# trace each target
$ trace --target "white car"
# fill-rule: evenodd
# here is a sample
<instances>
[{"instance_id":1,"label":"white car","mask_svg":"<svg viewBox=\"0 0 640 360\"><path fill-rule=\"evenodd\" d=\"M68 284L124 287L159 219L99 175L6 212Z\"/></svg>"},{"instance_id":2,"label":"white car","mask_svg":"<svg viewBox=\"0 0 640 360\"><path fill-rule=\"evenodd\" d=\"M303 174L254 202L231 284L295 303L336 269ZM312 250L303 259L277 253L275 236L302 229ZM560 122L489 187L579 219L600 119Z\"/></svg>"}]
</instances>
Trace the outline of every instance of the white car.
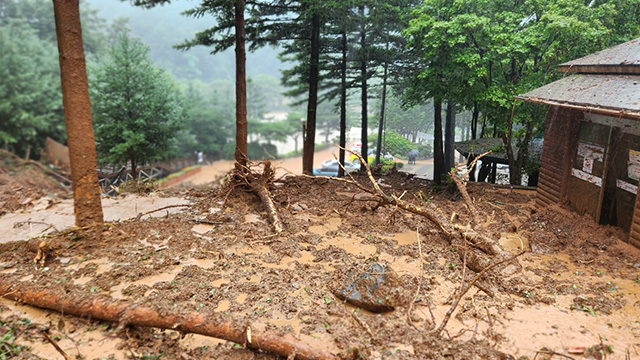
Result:
<instances>
[{"instance_id":1,"label":"white car","mask_svg":"<svg viewBox=\"0 0 640 360\"><path fill-rule=\"evenodd\" d=\"M313 169L313 175L330 176L337 176L339 167L339 164L337 160L334 159L323 162L320 168ZM352 172L360 169L359 161L357 164L349 161L345 161L344 167L347 172Z\"/></svg>"}]
</instances>

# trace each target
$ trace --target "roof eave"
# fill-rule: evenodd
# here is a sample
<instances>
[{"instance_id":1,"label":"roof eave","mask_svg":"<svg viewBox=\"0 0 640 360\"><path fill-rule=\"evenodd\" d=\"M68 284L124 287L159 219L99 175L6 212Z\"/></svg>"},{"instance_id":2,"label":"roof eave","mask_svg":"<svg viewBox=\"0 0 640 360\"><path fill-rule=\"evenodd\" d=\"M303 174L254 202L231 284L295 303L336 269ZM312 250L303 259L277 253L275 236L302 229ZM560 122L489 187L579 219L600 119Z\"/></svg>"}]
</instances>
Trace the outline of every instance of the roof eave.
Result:
<instances>
[{"instance_id":1,"label":"roof eave","mask_svg":"<svg viewBox=\"0 0 640 360\"><path fill-rule=\"evenodd\" d=\"M609 65L580 65L566 64L562 64L558 66L558 71L564 73L570 72L571 73L600 74L625 74L640 75L640 64L631 64Z\"/></svg>"},{"instance_id":2,"label":"roof eave","mask_svg":"<svg viewBox=\"0 0 640 360\"><path fill-rule=\"evenodd\" d=\"M640 111L636 111L625 109L614 108L596 107L591 105L558 101L535 97L527 97L519 95L515 97L518 100L554 106L560 106L575 109L589 113L596 113L604 115L629 118L636 120L640 120Z\"/></svg>"}]
</instances>

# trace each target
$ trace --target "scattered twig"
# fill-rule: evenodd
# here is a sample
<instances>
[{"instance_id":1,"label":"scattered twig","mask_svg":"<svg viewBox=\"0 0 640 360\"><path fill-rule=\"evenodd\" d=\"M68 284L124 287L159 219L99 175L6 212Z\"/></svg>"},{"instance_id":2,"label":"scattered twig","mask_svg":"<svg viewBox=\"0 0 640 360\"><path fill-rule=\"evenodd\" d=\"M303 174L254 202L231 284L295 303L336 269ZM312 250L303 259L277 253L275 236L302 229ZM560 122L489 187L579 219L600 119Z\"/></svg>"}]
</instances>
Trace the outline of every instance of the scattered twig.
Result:
<instances>
[{"instance_id":1,"label":"scattered twig","mask_svg":"<svg viewBox=\"0 0 640 360\"><path fill-rule=\"evenodd\" d=\"M544 354L553 356L555 355L567 358L568 359L574 360L576 359L567 355L550 350L546 349L542 349L537 351L536 350L536 355L534 356L534 360L536 359L538 354Z\"/></svg>"},{"instance_id":2,"label":"scattered twig","mask_svg":"<svg viewBox=\"0 0 640 360\"><path fill-rule=\"evenodd\" d=\"M459 293L449 309L443 318L442 322L438 328L434 333L434 335L438 335L442 332L461 299L472 286L487 272L493 268L499 265L504 263L509 262L524 254L527 251L521 251L519 253L490 265L486 267L476 275L472 281L463 289Z\"/></svg>"},{"instance_id":3,"label":"scattered twig","mask_svg":"<svg viewBox=\"0 0 640 360\"><path fill-rule=\"evenodd\" d=\"M436 320L431 307L431 303L428 295L425 288L423 288L423 295L425 296L425 300L431 317L431 323L429 329L424 329L428 331L433 329L436 325ZM426 322L425 325L426 327Z\"/></svg>"},{"instance_id":4,"label":"scattered twig","mask_svg":"<svg viewBox=\"0 0 640 360\"><path fill-rule=\"evenodd\" d=\"M139 213L136 217L132 217L124 220L125 221L137 221L141 219L144 216L160 211L170 208L181 207L188 207L192 205L190 204L173 204L175 205L170 205L166 206L156 209L148 211L143 213Z\"/></svg>"},{"instance_id":5,"label":"scattered twig","mask_svg":"<svg viewBox=\"0 0 640 360\"><path fill-rule=\"evenodd\" d=\"M362 326L367 333L368 333L373 339L374 335L367 323L365 322L357 315L356 311L351 312L351 314L358 323L358 324Z\"/></svg>"},{"instance_id":6,"label":"scattered twig","mask_svg":"<svg viewBox=\"0 0 640 360\"><path fill-rule=\"evenodd\" d=\"M492 319L491 314L488 308L485 303L484 307L486 311L489 325L491 327L493 327L493 323Z\"/></svg>"},{"instance_id":7,"label":"scattered twig","mask_svg":"<svg viewBox=\"0 0 640 360\"><path fill-rule=\"evenodd\" d=\"M197 219L193 219L190 221L197 223L211 225L218 225L223 224L223 222L213 221L203 220Z\"/></svg>"},{"instance_id":8,"label":"scattered twig","mask_svg":"<svg viewBox=\"0 0 640 360\"><path fill-rule=\"evenodd\" d=\"M14 223L13 226L15 228L28 224L38 224L47 226L45 229L40 231L41 234L47 231L52 228L53 228L55 232L56 232L60 231L52 224L51 224L44 222L27 220L29 221L22 221Z\"/></svg>"},{"instance_id":9,"label":"scattered twig","mask_svg":"<svg viewBox=\"0 0 640 360\"><path fill-rule=\"evenodd\" d=\"M50 344L63 356L65 360L71 360L71 356L70 358L59 345L47 334L47 330L42 330L41 333Z\"/></svg>"}]
</instances>

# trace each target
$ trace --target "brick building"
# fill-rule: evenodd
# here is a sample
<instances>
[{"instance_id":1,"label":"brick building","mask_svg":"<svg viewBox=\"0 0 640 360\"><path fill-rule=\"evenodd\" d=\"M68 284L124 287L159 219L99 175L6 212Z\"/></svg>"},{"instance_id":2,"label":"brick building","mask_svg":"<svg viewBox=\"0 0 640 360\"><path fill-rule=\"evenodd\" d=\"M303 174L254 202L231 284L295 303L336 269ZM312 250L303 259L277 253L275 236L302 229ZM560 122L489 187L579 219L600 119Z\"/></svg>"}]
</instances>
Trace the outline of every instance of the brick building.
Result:
<instances>
[{"instance_id":1,"label":"brick building","mask_svg":"<svg viewBox=\"0 0 640 360\"><path fill-rule=\"evenodd\" d=\"M638 195L638 184L640 176L640 38L627 42L561 65L558 70L563 73L562 79L516 97L521 100L549 105L546 120L545 134L537 193L537 205L543 206L562 202L581 214L589 214L595 221L620 227L629 233L629 242L640 248L640 199Z\"/></svg>"}]
</instances>

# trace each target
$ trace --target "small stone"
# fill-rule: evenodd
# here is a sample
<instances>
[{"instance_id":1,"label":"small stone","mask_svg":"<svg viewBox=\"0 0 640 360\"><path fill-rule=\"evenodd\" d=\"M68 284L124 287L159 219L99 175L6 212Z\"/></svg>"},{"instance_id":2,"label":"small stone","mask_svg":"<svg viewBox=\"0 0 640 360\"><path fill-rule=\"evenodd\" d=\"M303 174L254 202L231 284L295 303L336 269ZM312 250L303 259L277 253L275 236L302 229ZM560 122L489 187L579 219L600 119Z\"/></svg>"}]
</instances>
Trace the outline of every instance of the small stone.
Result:
<instances>
[{"instance_id":1,"label":"small stone","mask_svg":"<svg viewBox=\"0 0 640 360\"><path fill-rule=\"evenodd\" d=\"M298 282L293 282L292 285L295 289L299 289L300 287L300 286Z\"/></svg>"}]
</instances>

